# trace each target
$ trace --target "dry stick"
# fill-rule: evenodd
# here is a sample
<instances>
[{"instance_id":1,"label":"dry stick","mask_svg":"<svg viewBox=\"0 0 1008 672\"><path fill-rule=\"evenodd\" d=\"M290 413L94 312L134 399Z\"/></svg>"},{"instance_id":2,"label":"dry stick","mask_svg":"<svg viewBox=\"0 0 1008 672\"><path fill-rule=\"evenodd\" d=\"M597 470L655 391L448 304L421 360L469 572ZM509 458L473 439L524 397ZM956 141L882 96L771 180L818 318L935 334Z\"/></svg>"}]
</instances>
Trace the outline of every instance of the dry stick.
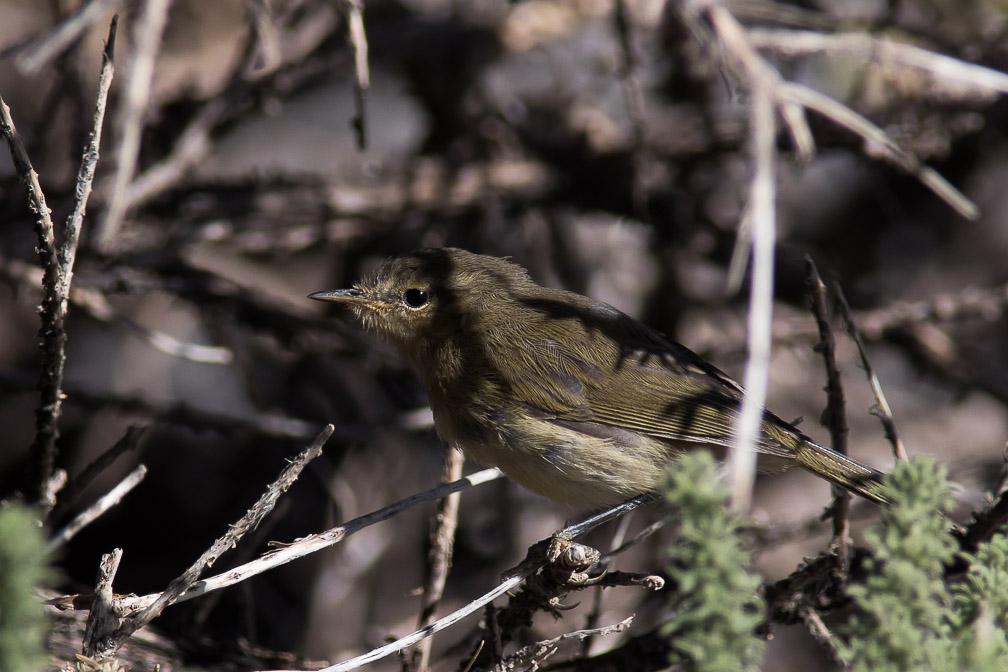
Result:
<instances>
[{"instance_id":1,"label":"dry stick","mask_svg":"<svg viewBox=\"0 0 1008 672\"><path fill-rule=\"evenodd\" d=\"M114 309L104 293L96 288L73 286L64 298L63 307L64 315L68 303L80 308L96 320L106 323L120 326L132 332L153 347L166 354L202 363L227 364L233 361L233 353L230 348L200 344L180 340L162 331L148 328ZM40 287L43 275L41 268L16 260L9 260L5 263L0 263L0 276L21 284L30 290ZM72 258L68 266L65 262L63 267L68 273L72 273Z\"/></svg>"},{"instance_id":2,"label":"dry stick","mask_svg":"<svg viewBox=\"0 0 1008 672\"><path fill-rule=\"evenodd\" d=\"M456 492L442 499L435 517L435 524L431 534L431 547L428 554L428 565L418 626L422 628L430 624L442 597L452 560L455 535L457 530L460 493ZM448 483L461 479L464 460L463 453L447 445L446 450L442 482ZM423 672L428 668L432 644L432 638L420 643L414 653L412 669Z\"/></svg>"},{"instance_id":3,"label":"dry stick","mask_svg":"<svg viewBox=\"0 0 1008 672\"><path fill-rule=\"evenodd\" d=\"M145 478L148 469L141 463L117 485L93 504L79 514L63 528L48 540L45 548L46 554L51 553L67 542L82 529L121 501L124 496L134 488Z\"/></svg>"},{"instance_id":4,"label":"dry stick","mask_svg":"<svg viewBox=\"0 0 1008 672\"><path fill-rule=\"evenodd\" d=\"M842 319L847 333L854 341L877 403L870 411L878 417L883 427L886 438L890 442L895 457L900 460L907 460L907 454L896 428L895 421L879 380L871 366L866 354L863 342L842 289L838 283L834 283L833 290L840 307Z\"/></svg>"},{"instance_id":5,"label":"dry stick","mask_svg":"<svg viewBox=\"0 0 1008 672\"><path fill-rule=\"evenodd\" d=\"M834 335L828 320L828 310L826 300L826 288L811 257L806 254L805 259L807 287L820 338L814 349L822 355L826 374L827 405L821 417L821 423L827 427L831 438L831 449L843 455L847 455L848 424L847 420L845 396L841 381L841 373L836 359ZM845 577L849 569L850 531L850 521L849 516L851 497L847 490L834 486L832 503L833 543L837 553L841 575Z\"/></svg>"},{"instance_id":6,"label":"dry stick","mask_svg":"<svg viewBox=\"0 0 1008 672\"><path fill-rule=\"evenodd\" d=\"M246 10L250 14L252 27L256 35L261 60L260 64L253 64L250 74L256 78L270 74L278 68L282 62L282 52L280 44L280 38L274 22L274 13L267 0L249 0L246 4Z\"/></svg>"},{"instance_id":7,"label":"dry stick","mask_svg":"<svg viewBox=\"0 0 1008 672\"><path fill-rule=\"evenodd\" d=\"M779 73L761 57L749 41L747 33L729 11L715 0L710 2L706 11L724 50L730 54L741 68L742 79L749 80L754 84L749 88L763 88L771 97L789 133L796 152L801 160L810 160L815 152L815 143L802 106L783 94L785 82ZM732 61L726 59L730 66Z\"/></svg>"},{"instance_id":8,"label":"dry stick","mask_svg":"<svg viewBox=\"0 0 1008 672\"><path fill-rule=\"evenodd\" d=\"M101 647L100 643L101 633L111 632L117 627L120 619L119 615L115 608L113 597L112 583L117 572L123 553L122 548L115 548L112 553L103 555L100 564L96 586L94 603L88 615L83 640L83 653L88 656L94 656Z\"/></svg>"},{"instance_id":9,"label":"dry stick","mask_svg":"<svg viewBox=\"0 0 1008 672\"><path fill-rule=\"evenodd\" d=\"M207 593L233 585L278 566L332 546L362 529L395 516L408 508L478 485L495 480L503 476L499 470L492 468L475 473L452 483L446 484L404 499L374 512L366 514L325 532L311 535L267 553L255 560L220 574L198 581L177 598L176 602L186 601ZM147 608L160 598L161 594L156 593L143 596L126 596L118 598L118 604L123 613ZM58 603L63 606L69 604L75 609L86 608L87 595L59 599Z\"/></svg>"},{"instance_id":10,"label":"dry stick","mask_svg":"<svg viewBox=\"0 0 1008 672\"><path fill-rule=\"evenodd\" d=\"M514 569L517 573L512 575L492 590L456 611L429 625L393 642L362 655L323 669L318 672L347 672L397 652L447 628L480 609L518 585L522 580L536 571L538 566L532 564ZM620 516L655 499L650 495L641 495L593 516L577 524L569 526L555 534L553 538L572 539L612 519Z\"/></svg>"},{"instance_id":11,"label":"dry stick","mask_svg":"<svg viewBox=\"0 0 1008 672\"><path fill-rule=\"evenodd\" d=\"M107 40L102 55L102 65L97 90L95 110L92 127L83 155L77 179L74 208L66 223L65 239L59 251L61 271L58 287L61 299L60 311L66 315L75 258L83 219L91 192L97 162L99 158L99 150L108 94L114 74L114 53L119 15L114 15L111 20Z\"/></svg>"},{"instance_id":12,"label":"dry stick","mask_svg":"<svg viewBox=\"0 0 1008 672\"><path fill-rule=\"evenodd\" d=\"M964 85L978 88L988 92L1008 93L1008 74L931 51L886 37L862 33L824 33L809 31L765 29L753 29L749 31L749 39L754 46L788 56L822 53L855 55L889 66L900 66L920 70L940 79L954 83L960 87ZM961 90L948 87L950 93Z\"/></svg>"},{"instance_id":13,"label":"dry stick","mask_svg":"<svg viewBox=\"0 0 1008 672\"><path fill-rule=\"evenodd\" d=\"M212 565L224 552L233 547L249 530L253 529L274 507L278 499L295 481L303 468L313 459L321 455L322 447L335 430L331 424L325 427L305 450L295 458L242 518L229 528L228 532L212 544L191 567L171 582L166 590L149 606L126 620L111 633L100 633L107 636L98 652L99 656L112 655L123 642L135 632L149 623L196 582L202 572Z\"/></svg>"},{"instance_id":14,"label":"dry stick","mask_svg":"<svg viewBox=\"0 0 1008 672\"><path fill-rule=\"evenodd\" d=\"M127 430L123 437L107 450L86 466L84 470L70 481L61 491L56 505L49 515L49 521L56 521L67 512L87 486L101 473L111 465L119 456L137 447L146 430L146 426L132 425Z\"/></svg>"},{"instance_id":15,"label":"dry stick","mask_svg":"<svg viewBox=\"0 0 1008 672\"><path fill-rule=\"evenodd\" d=\"M44 297L40 308L41 326L39 333L39 343L42 354L42 363L37 385L41 398L40 406L36 411L36 433L31 447L27 488L29 499L48 508L53 502L44 502L48 481L53 474L55 462L55 442L58 435L58 421L63 397L61 387L65 362L65 335L58 291L60 271L59 258L55 247L54 228L45 197L22 141L16 130L8 107L0 95L0 132L7 141L16 173L26 190L30 208L35 215L34 226L38 240L37 249L43 271Z\"/></svg>"},{"instance_id":16,"label":"dry stick","mask_svg":"<svg viewBox=\"0 0 1008 672\"><path fill-rule=\"evenodd\" d=\"M149 100L154 67L171 0L146 0L137 23L133 61L128 73L118 114L121 131L120 144L116 158L116 171L114 176L106 215L99 231L97 243L100 251L107 252L112 248L126 213L128 189L135 173L139 153L144 114Z\"/></svg>"},{"instance_id":17,"label":"dry stick","mask_svg":"<svg viewBox=\"0 0 1008 672\"><path fill-rule=\"evenodd\" d=\"M346 0L347 10L347 23L348 37L354 53L355 73L355 97L356 113L350 124L356 133L358 149L363 152L367 147L366 104L366 98L370 83L370 79L368 59L368 46L362 14L363 10L362 0Z\"/></svg>"},{"instance_id":18,"label":"dry stick","mask_svg":"<svg viewBox=\"0 0 1008 672\"><path fill-rule=\"evenodd\" d=\"M602 615L602 602L603 590L602 586L598 586L594 592L591 608L585 618L585 629L591 630L597 627ZM632 521L632 515L628 515L620 519L609 545L609 551L604 558L610 557L619 548L624 544L629 527ZM581 639L580 656L587 657L594 640L590 635ZM600 559L599 564L604 564L606 559Z\"/></svg>"},{"instance_id":19,"label":"dry stick","mask_svg":"<svg viewBox=\"0 0 1008 672\"><path fill-rule=\"evenodd\" d=\"M803 85L787 82L785 86L787 96L804 107L813 110L862 137L866 141L865 150L870 156L878 156L898 166L915 177L966 219L974 220L980 215L977 206L933 169L921 162L916 155L898 145L886 132L864 117L830 97Z\"/></svg>"},{"instance_id":20,"label":"dry stick","mask_svg":"<svg viewBox=\"0 0 1008 672\"><path fill-rule=\"evenodd\" d=\"M624 102L633 133L632 157L634 174L632 184L632 198L634 209L638 217L646 218L648 190L644 178L647 158L644 153L646 149L646 117L644 97L635 72L637 68L637 60L634 53L631 35L631 23L625 0L617 0L614 9L614 20L620 48L621 58L619 73L623 94Z\"/></svg>"},{"instance_id":21,"label":"dry stick","mask_svg":"<svg viewBox=\"0 0 1008 672\"><path fill-rule=\"evenodd\" d=\"M166 157L149 167L127 186L124 198L124 209L136 208L148 202L178 183L179 179L193 166L206 156L211 147L210 136L213 129L220 124L228 109L228 101L222 95L207 102L183 131Z\"/></svg>"},{"instance_id":22,"label":"dry stick","mask_svg":"<svg viewBox=\"0 0 1008 672\"><path fill-rule=\"evenodd\" d=\"M204 430L208 429L219 432L248 431L265 436L305 440L314 437L317 424L303 419L268 413L255 413L250 416L230 415L205 411L181 403L167 404L140 396L124 396L70 385L65 388L73 404L90 409L112 409L125 414L139 414L166 423ZM32 374L19 374L0 370L0 388L29 389L32 385Z\"/></svg>"},{"instance_id":23,"label":"dry stick","mask_svg":"<svg viewBox=\"0 0 1008 672\"><path fill-rule=\"evenodd\" d=\"M816 641L828 651L832 659L846 668L847 664L840 652L836 639L822 620L820 614L814 609L807 606L803 606L800 612L802 619L805 624L808 631Z\"/></svg>"},{"instance_id":24,"label":"dry stick","mask_svg":"<svg viewBox=\"0 0 1008 672\"><path fill-rule=\"evenodd\" d=\"M999 532L1008 519L1008 490L1003 490L995 503L982 512L974 514L974 518L959 535L960 546L963 551L969 553L974 553L980 544L990 540L995 533Z\"/></svg>"},{"instance_id":25,"label":"dry stick","mask_svg":"<svg viewBox=\"0 0 1008 672\"><path fill-rule=\"evenodd\" d=\"M563 634L557 637L525 646L503 660L497 668L502 670L523 669L536 670L541 668L544 661L558 651L559 643L566 640L577 639L583 641L589 641L596 636L605 636L627 630L634 619L633 614L622 621L608 626L587 628Z\"/></svg>"},{"instance_id":26,"label":"dry stick","mask_svg":"<svg viewBox=\"0 0 1008 672\"><path fill-rule=\"evenodd\" d=\"M753 137L752 153L754 165L745 221L741 228L748 230L737 238L734 259L738 260L747 255L751 233L753 264L748 329L749 333L748 354L744 380L745 393L730 450L728 463L732 505L739 510L747 510L750 504L756 466L756 443L760 430L768 385L772 314L774 252L776 234L775 182L776 142L775 103L779 109L800 154L811 155L811 135L800 108L782 101L777 93L782 81L780 75L758 55L749 43L741 26L726 8L712 1L704 10L725 53L723 59L751 90L749 126Z\"/></svg>"},{"instance_id":27,"label":"dry stick","mask_svg":"<svg viewBox=\"0 0 1008 672\"><path fill-rule=\"evenodd\" d=\"M73 44L93 25L113 11L121 4L123 0L92 0L80 7L78 11L65 19L39 43L33 45L17 58L16 65L23 75L30 77L37 75L44 67Z\"/></svg>"}]
</instances>

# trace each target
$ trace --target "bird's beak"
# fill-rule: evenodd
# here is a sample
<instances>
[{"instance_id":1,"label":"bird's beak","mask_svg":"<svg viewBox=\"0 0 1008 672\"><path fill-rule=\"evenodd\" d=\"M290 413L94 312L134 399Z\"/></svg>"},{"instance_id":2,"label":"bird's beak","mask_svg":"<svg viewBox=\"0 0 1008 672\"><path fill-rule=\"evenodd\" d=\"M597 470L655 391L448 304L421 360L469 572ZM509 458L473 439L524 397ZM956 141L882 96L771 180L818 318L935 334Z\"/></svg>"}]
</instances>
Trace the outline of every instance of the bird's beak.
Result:
<instances>
[{"instance_id":1,"label":"bird's beak","mask_svg":"<svg viewBox=\"0 0 1008 672\"><path fill-rule=\"evenodd\" d=\"M307 298L323 301L335 302L373 306L375 301L367 296L360 290L355 287L350 289L344 289L325 291L321 291L310 294Z\"/></svg>"}]
</instances>

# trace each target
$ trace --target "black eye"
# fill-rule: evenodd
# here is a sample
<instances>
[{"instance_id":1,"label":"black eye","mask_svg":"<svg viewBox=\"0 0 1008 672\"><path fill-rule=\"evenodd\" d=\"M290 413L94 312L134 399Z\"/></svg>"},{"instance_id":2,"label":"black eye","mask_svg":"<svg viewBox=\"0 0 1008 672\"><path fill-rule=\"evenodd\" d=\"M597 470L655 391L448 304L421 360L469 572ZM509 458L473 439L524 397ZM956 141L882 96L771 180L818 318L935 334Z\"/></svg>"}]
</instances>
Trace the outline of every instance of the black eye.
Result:
<instances>
[{"instance_id":1,"label":"black eye","mask_svg":"<svg viewBox=\"0 0 1008 672\"><path fill-rule=\"evenodd\" d=\"M419 308L425 305L429 299L427 292L421 289L415 288L410 288L405 291L403 295L403 300L410 308Z\"/></svg>"}]
</instances>

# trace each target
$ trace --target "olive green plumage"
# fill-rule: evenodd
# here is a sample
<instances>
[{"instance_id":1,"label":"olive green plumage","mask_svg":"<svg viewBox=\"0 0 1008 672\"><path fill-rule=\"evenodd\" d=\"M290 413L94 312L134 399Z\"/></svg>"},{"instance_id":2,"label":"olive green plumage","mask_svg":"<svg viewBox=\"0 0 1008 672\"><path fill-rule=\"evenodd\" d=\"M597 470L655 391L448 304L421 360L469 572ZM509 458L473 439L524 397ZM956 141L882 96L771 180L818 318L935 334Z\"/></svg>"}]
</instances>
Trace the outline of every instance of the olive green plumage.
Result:
<instances>
[{"instance_id":1,"label":"olive green plumage","mask_svg":"<svg viewBox=\"0 0 1008 672\"><path fill-rule=\"evenodd\" d=\"M451 248L421 250L388 261L352 289L313 293L310 298L347 303L367 327L393 342L416 370L429 393L438 435L478 463L497 466L523 486L561 502L604 507L657 488L674 453L703 446L722 456L730 444L742 394L742 387L702 358L606 304L574 293L535 285L524 269L506 260ZM875 501L881 501L878 472L815 443L775 415L766 412L758 445L762 468L782 468L795 463L836 484Z\"/></svg>"}]
</instances>

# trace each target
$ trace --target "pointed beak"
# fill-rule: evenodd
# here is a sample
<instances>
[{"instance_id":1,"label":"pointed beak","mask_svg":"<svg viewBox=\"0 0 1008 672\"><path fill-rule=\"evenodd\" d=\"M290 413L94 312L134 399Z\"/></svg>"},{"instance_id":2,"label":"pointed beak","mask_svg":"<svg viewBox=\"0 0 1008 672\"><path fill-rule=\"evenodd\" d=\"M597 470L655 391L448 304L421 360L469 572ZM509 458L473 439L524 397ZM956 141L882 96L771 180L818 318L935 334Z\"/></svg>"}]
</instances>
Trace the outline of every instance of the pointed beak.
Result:
<instances>
[{"instance_id":1,"label":"pointed beak","mask_svg":"<svg viewBox=\"0 0 1008 672\"><path fill-rule=\"evenodd\" d=\"M321 291L310 294L307 298L323 301L355 304L374 305L374 300L365 295L362 291L356 288L344 289L325 291Z\"/></svg>"}]
</instances>

